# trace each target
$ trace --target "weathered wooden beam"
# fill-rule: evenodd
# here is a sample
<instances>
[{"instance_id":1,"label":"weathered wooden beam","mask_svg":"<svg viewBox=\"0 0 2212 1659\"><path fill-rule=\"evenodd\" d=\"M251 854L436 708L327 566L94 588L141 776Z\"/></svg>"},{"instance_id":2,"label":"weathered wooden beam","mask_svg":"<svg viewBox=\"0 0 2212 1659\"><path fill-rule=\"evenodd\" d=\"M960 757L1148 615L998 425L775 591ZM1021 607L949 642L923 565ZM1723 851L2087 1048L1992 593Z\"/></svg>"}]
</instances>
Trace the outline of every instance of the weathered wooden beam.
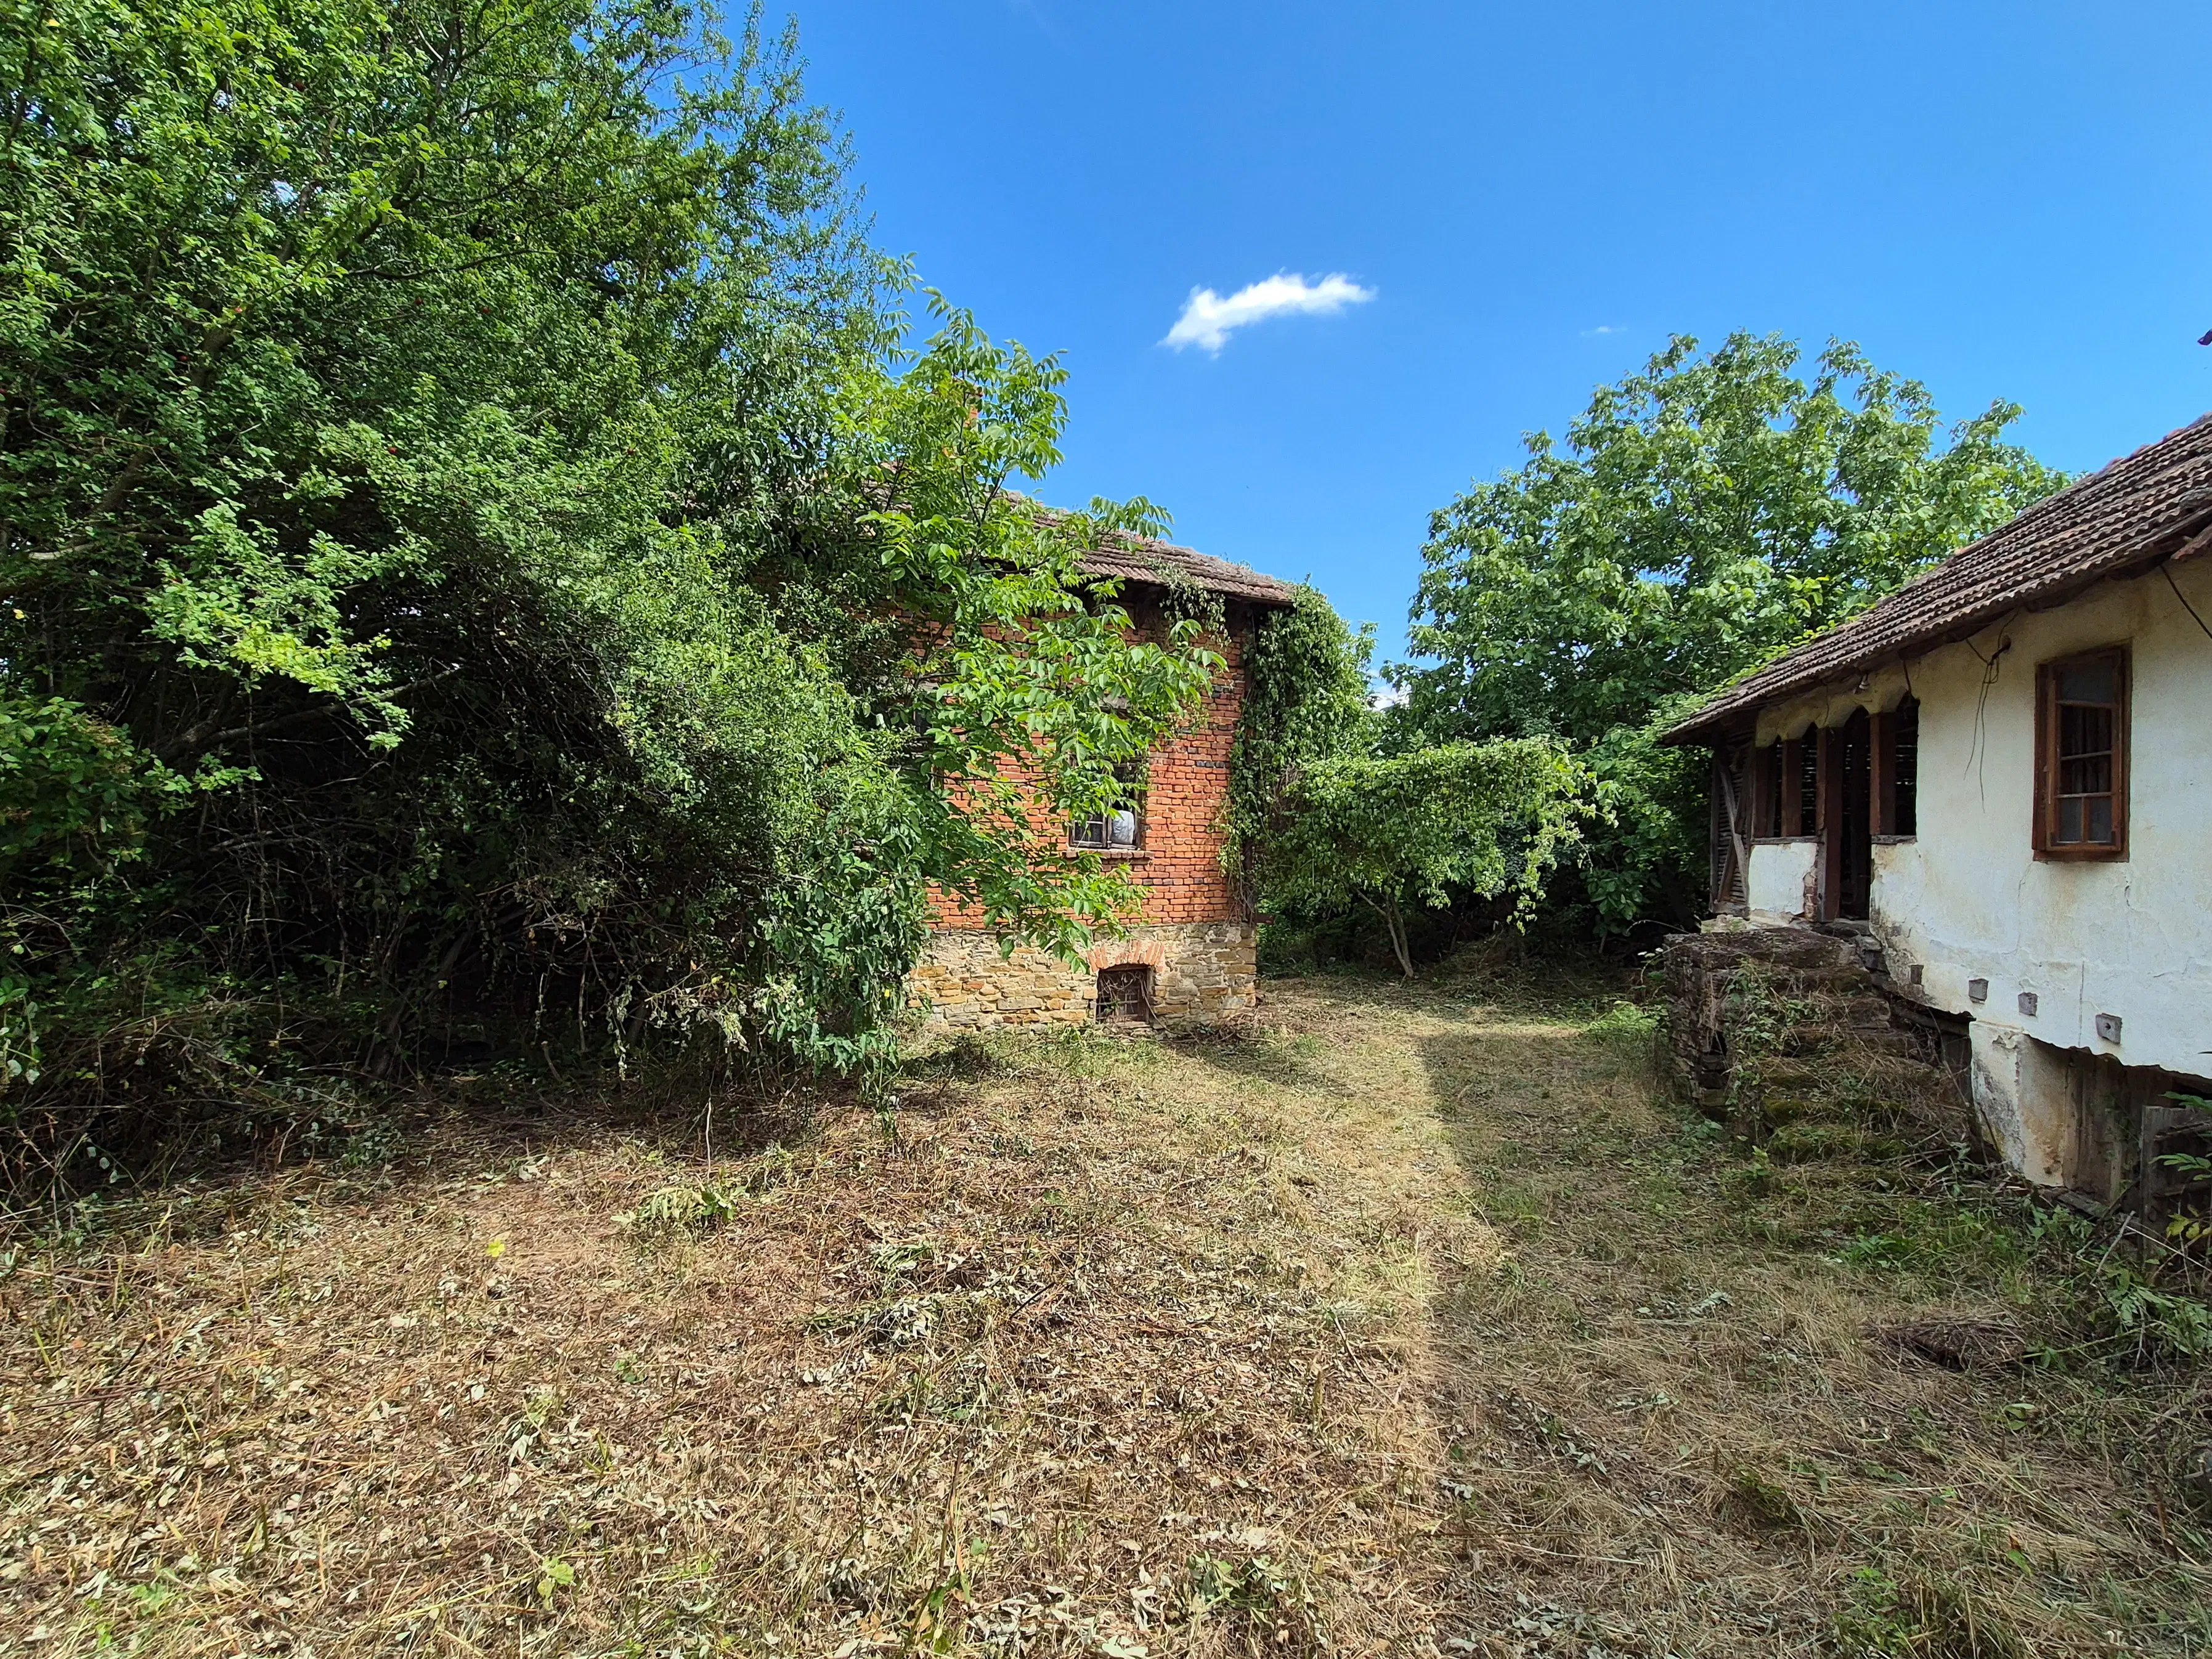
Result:
<instances>
[{"instance_id":1,"label":"weathered wooden beam","mask_svg":"<svg viewBox=\"0 0 2212 1659\"><path fill-rule=\"evenodd\" d=\"M1877 836L1895 835L1897 817L1897 718L1893 713L1875 713L1869 716L1869 803L1871 834Z\"/></svg>"},{"instance_id":2,"label":"weathered wooden beam","mask_svg":"<svg viewBox=\"0 0 2212 1659\"><path fill-rule=\"evenodd\" d=\"M1820 836L1818 908L1820 921L1832 921L1839 917L1843 884L1844 794L1844 733L1839 728L1820 727L1817 733L1817 833Z\"/></svg>"}]
</instances>

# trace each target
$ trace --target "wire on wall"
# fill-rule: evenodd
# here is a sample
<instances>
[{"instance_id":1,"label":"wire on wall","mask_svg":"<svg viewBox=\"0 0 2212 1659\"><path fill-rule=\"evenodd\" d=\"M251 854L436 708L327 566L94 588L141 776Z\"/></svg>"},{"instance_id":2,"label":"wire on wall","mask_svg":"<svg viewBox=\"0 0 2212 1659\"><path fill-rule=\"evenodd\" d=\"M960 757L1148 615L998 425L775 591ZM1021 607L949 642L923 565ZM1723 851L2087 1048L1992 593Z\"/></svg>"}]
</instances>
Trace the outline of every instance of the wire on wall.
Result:
<instances>
[{"instance_id":1,"label":"wire on wall","mask_svg":"<svg viewBox=\"0 0 2212 1659\"><path fill-rule=\"evenodd\" d=\"M2181 591L2172 574L2170 562L2159 566L2175 597L2209 638L2212 638L2212 625L2208 625Z\"/></svg>"},{"instance_id":2,"label":"wire on wall","mask_svg":"<svg viewBox=\"0 0 2212 1659\"><path fill-rule=\"evenodd\" d=\"M1969 636L1964 642L1984 667L1978 699L1973 731L1966 769L1975 771L1978 794L1982 805L1986 806L1985 773L1986 749L1986 708L1989 696L1998 681L2002 657L2011 649L2013 642L2006 634L1990 654L1984 657ZM2017 609L1996 625L2002 631L2021 613Z\"/></svg>"}]
</instances>

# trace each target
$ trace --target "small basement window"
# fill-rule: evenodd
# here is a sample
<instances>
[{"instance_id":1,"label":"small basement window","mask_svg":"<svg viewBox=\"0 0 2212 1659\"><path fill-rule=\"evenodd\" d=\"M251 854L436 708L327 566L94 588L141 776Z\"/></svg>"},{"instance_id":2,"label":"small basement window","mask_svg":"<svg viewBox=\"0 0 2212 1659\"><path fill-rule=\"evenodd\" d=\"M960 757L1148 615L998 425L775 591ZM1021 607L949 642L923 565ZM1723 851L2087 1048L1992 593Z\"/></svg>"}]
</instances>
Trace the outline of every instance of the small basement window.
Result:
<instances>
[{"instance_id":1,"label":"small basement window","mask_svg":"<svg viewBox=\"0 0 2212 1659\"><path fill-rule=\"evenodd\" d=\"M2126 854L2129 658L2124 647L2043 664L2038 668L2037 751L2034 847L2039 857L2057 859L2120 859Z\"/></svg>"},{"instance_id":2,"label":"small basement window","mask_svg":"<svg viewBox=\"0 0 2212 1659\"><path fill-rule=\"evenodd\" d=\"M1143 847L1143 823L1141 810L1142 780L1140 769L1133 765L1116 768L1116 778L1122 787L1122 803L1107 812L1072 821L1069 827L1069 847L1079 850L1100 852L1133 852Z\"/></svg>"},{"instance_id":3,"label":"small basement window","mask_svg":"<svg viewBox=\"0 0 2212 1659\"><path fill-rule=\"evenodd\" d=\"M1097 1018L1103 1023L1151 1023L1153 1011L1153 969L1148 966L1135 964L1099 969L1097 977Z\"/></svg>"}]
</instances>

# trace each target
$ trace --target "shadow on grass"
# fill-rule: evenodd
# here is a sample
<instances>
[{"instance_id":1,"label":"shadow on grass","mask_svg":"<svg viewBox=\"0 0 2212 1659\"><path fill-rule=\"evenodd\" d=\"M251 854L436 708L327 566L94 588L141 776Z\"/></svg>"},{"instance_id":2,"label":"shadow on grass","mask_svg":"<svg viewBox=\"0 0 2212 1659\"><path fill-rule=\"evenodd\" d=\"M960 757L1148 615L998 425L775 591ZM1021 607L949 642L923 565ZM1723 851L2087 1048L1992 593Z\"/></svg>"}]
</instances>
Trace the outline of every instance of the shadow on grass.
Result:
<instances>
[{"instance_id":1,"label":"shadow on grass","mask_svg":"<svg viewBox=\"0 0 2212 1659\"><path fill-rule=\"evenodd\" d=\"M1320 1040L1309 1035L1272 1031L1207 1030L1200 1029L1170 1033L1164 1045L1177 1056L1231 1077L1304 1091L1328 1091L1333 1081L1315 1062L1322 1050Z\"/></svg>"},{"instance_id":2,"label":"shadow on grass","mask_svg":"<svg viewBox=\"0 0 2212 1659\"><path fill-rule=\"evenodd\" d=\"M241 1129L206 1123L183 1127L153 1146L142 1163L105 1187L85 1193L54 1192L16 1207L9 1219L25 1232L63 1241L132 1231L158 1221L173 1238L222 1232L276 1202L303 1201L309 1190L340 1202L380 1203L475 1181L500 1180L520 1167L621 1141L676 1170L742 1161L811 1139L823 1116L855 1108L851 1098L820 1090L707 1089L697 1076L675 1072L626 1087L612 1076L562 1080L495 1072L447 1078L414 1091L353 1094L316 1117L249 1123Z\"/></svg>"},{"instance_id":3,"label":"shadow on grass","mask_svg":"<svg viewBox=\"0 0 2212 1659\"><path fill-rule=\"evenodd\" d=\"M1650 1190L1661 1150L1678 1138L1680 1126L1665 1112L1654 1116L1648 1037L1531 1023L1512 1026L1457 1030L1425 1036L1418 1044L1443 1134L1464 1173L1476 1212L1528 1242L1545 1233L1575 1261L1622 1261L1634 1254L1650 1224ZM1644 1243L1660 1246L1667 1240L1646 1236Z\"/></svg>"}]
</instances>

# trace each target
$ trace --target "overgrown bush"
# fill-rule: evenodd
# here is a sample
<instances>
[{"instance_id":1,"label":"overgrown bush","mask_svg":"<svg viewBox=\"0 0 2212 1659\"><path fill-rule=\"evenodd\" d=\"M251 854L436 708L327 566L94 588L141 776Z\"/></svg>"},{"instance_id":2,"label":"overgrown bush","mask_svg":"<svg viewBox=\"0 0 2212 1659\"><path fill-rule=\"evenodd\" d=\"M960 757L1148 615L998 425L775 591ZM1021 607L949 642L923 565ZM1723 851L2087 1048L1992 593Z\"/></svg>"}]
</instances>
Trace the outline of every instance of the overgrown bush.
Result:
<instances>
[{"instance_id":1,"label":"overgrown bush","mask_svg":"<svg viewBox=\"0 0 2212 1659\"><path fill-rule=\"evenodd\" d=\"M62 0L0 21L0 82L12 90L0 183L0 1095L20 1152L116 1147L143 1129L357 1078L395 1079L459 1051L599 1060L673 1041L869 1079L888 1063L931 880L972 899L999 925L1066 945L1128 890L1094 861L1031 860L1029 813L993 782L1012 766L1043 780L1048 812L1092 810L1219 665L1189 626L1145 644L1079 563L1097 537L1158 524L1145 505L1045 518L1005 488L1050 470L1064 413L1058 364L995 345L957 311L917 356L895 355L906 276L860 238L837 132L805 99L791 44L652 0L540 0L466 15L410 0Z\"/></svg>"}]
</instances>

